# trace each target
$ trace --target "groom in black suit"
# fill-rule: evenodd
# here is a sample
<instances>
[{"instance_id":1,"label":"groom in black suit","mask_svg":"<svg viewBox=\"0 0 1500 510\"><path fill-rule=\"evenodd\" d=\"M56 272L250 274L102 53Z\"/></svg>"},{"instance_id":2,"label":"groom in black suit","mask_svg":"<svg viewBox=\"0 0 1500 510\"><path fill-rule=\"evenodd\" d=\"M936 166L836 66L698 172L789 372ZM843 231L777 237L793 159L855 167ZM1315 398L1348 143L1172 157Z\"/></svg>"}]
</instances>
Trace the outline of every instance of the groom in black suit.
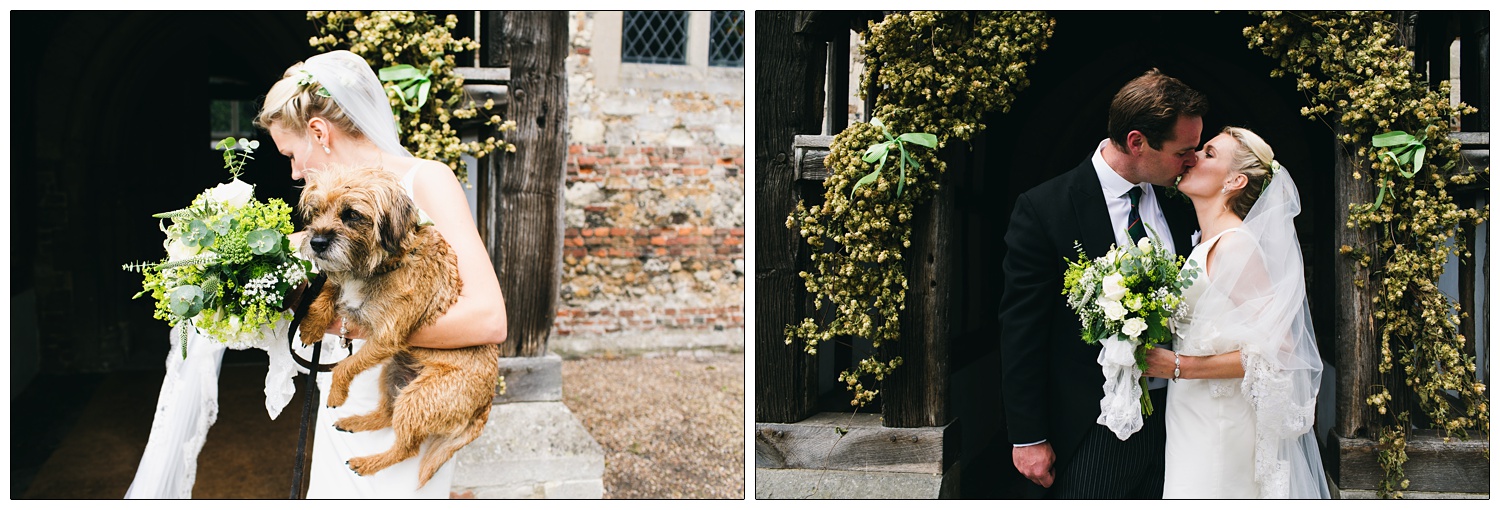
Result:
<instances>
[{"instance_id":1,"label":"groom in black suit","mask_svg":"<svg viewBox=\"0 0 1500 510\"><path fill-rule=\"evenodd\" d=\"M1096 499L1161 498L1163 484L1165 380L1151 381L1154 415L1147 417L1143 428L1122 442L1103 425L1097 425L1104 378L1097 360L1101 347L1083 343L1080 321L1061 295L1065 258L1077 258L1075 242L1081 243L1088 258L1102 257L1113 245L1135 241L1149 231L1172 242L1166 248L1185 257L1191 249L1196 222L1190 203L1163 193L1188 168L1194 166L1207 105L1203 95L1154 69L1126 84L1114 97L1109 110L1108 135L1085 161L1074 169L1019 195L1005 237L1007 252L1003 262L1005 287L1000 306L1003 398L1014 465L1035 484L1032 496Z\"/></svg>"}]
</instances>

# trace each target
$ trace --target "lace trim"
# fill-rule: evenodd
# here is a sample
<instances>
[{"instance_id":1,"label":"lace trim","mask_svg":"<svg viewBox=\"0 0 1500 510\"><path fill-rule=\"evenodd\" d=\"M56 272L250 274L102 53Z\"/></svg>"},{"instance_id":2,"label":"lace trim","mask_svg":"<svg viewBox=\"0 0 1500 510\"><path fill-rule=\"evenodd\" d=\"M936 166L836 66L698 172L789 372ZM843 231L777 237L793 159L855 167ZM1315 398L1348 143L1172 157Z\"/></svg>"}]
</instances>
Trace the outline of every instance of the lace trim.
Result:
<instances>
[{"instance_id":1,"label":"lace trim","mask_svg":"<svg viewBox=\"0 0 1500 510\"><path fill-rule=\"evenodd\" d=\"M1256 353L1242 350L1242 363L1245 373L1240 389L1249 399L1255 411L1256 425L1254 478L1260 485L1260 497L1270 499L1284 499L1289 497L1290 461L1281 458L1281 441L1293 439L1307 432L1313 424L1316 401L1294 402L1289 398L1293 388L1292 375Z\"/></svg>"}]
</instances>

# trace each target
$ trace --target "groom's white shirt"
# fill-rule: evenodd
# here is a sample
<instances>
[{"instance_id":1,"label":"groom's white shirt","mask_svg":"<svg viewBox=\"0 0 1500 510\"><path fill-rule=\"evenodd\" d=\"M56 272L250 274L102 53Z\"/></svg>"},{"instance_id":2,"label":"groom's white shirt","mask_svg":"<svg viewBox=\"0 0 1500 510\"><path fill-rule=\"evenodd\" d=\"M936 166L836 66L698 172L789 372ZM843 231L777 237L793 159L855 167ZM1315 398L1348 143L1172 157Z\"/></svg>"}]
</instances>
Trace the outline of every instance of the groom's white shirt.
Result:
<instances>
[{"instance_id":1,"label":"groom's white shirt","mask_svg":"<svg viewBox=\"0 0 1500 510\"><path fill-rule=\"evenodd\" d=\"M1127 230L1130 207L1128 193L1131 188L1139 187L1143 190L1138 209L1142 219L1163 241L1161 248L1176 256L1175 248L1167 222L1157 200L1152 186L1147 183L1133 184L1119 175L1103 158L1102 151L1106 144L1110 143L1110 139L1105 139L1096 147L1091 160L1101 185L1117 246L1131 243ZM1149 377L1148 384L1149 389L1157 389L1166 387L1166 380ZM1030 446L1047 442L1043 440L1038 442L1012 445L1016 447Z\"/></svg>"},{"instance_id":2,"label":"groom's white shirt","mask_svg":"<svg viewBox=\"0 0 1500 510\"><path fill-rule=\"evenodd\" d=\"M1162 241L1162 247L1169 253L1176 257L1175 248L1167 222L1162 212L1153 187L1147 183L1133 184L1122 177L1108 165L1102 155L1102 150L1110 141L1106 139L1098 145L1092 157L1092 162L1103 191L1117 245L1132 244L1127 231L1130 206L1128 195L1129 189L1139 187L1143 190L1138 208L1142 219Z\"/></svg>"}]
</instances>

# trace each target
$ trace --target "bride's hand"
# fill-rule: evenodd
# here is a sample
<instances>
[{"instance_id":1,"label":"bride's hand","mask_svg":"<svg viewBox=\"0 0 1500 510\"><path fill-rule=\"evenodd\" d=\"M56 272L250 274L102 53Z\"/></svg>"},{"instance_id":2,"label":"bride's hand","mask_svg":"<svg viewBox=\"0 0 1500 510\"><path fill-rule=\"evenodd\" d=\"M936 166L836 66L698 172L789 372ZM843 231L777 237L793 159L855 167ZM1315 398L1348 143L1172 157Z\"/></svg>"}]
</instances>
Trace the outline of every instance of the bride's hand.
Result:
<instances>
[{"instance_id":1,"label":"bride's hand","mask_svg":"<svg viewBox=\"0 0 1500 510\"><path fill-rule=\"evenodd\" d=\"M1148 369L1144 372L1144 376L1172 379L1174 370L1176 367L1176 361L1177 357L1175 352L1163 347L1157 347L1146 350L1146 360L1148 364Z\"/></svg>"}]
</instances>

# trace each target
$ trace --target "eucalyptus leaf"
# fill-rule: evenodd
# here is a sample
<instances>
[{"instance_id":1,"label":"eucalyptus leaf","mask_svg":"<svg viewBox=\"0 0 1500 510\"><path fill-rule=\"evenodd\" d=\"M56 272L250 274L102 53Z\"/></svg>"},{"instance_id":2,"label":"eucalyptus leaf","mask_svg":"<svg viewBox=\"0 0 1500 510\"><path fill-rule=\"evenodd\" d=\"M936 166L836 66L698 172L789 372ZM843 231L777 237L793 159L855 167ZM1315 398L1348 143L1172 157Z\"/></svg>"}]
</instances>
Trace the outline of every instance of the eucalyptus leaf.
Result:
<instances>
[{"instance_id":1,"label":"eucalyptus leaf","mask_svg":"<svg viewBox=\"0 0 1500 510\"><path fill-rule=\"evenodd\" d=\"M230 216L226 214L227 215L222 215L210 221L208 225L217 235L224 235L228 233L234 225Z\"/></svg>"},{"instance_id":2,"label":"eucalyptus leaf","mask_svg":"<svg viewBox=\"0 0 1500 510\"><path fill-rule=\"evenodd\" d=\"M206 248L212 245L215 235L212 229L200 219L196 219L189 223L189 229L183 239L183 243L191 247Z\"/></svg>"},{"instance_id":3,"label":"eucalyptus leaf","mask_svg":"<svg viewBox=\"0 0 1500 510\"><path fill-rule=\"evenodd\" d=\"M246 239L249 246L254 254L259 255L265 255L273 252L280 246L283 236L279 231L268 229L262 229L251 232Z\"/></svg>"},{"instance_id":4,"label":"eucalyptus leaf","mask_svg":"<svg viewBox=\"0 0 1500 510\"><path fill-rule=\"evenodd\" d=\"M203 293L201 288L193 285L185 285L174 288L169 294L169 309L174 315L185 318L195 316L202 310L203 302Z\"/></svg>"}]
</instances>

